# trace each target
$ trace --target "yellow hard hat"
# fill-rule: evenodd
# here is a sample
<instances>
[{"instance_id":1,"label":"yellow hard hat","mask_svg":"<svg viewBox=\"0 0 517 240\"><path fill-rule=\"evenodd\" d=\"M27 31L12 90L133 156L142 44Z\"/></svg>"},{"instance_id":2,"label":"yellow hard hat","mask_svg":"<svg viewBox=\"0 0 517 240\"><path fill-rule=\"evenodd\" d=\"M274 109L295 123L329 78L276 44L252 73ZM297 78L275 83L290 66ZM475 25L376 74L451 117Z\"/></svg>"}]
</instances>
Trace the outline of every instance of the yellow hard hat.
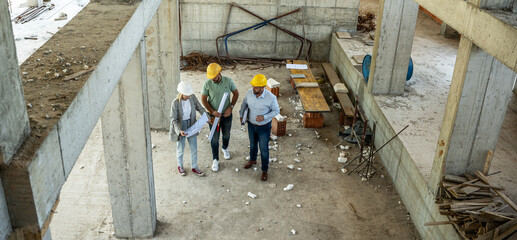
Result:
<instances>
[{"instance_id":1,"label":"yellow hard hat","mask_svg":"<svg viewBox=\"0 0 517 240\"><path fill-rule=\"evenodd\" d=\"M259 74L255 75L251 82L250 82L252 86L257 87L263 87L267 85L267 78L262 74Z\"/></svg>"},{"instance_id":2,"label":"yellow hard hat","mask_svg":"<svg viewBox=\"0 0 517 240\"><path fill-rule=\"evenodd\" d=\"M212 63L208 65L207 70L207 77L208 79L212 79L216 77L221 71L222 69L220 65L216 63Z\"/></svg>"}]
</instances>

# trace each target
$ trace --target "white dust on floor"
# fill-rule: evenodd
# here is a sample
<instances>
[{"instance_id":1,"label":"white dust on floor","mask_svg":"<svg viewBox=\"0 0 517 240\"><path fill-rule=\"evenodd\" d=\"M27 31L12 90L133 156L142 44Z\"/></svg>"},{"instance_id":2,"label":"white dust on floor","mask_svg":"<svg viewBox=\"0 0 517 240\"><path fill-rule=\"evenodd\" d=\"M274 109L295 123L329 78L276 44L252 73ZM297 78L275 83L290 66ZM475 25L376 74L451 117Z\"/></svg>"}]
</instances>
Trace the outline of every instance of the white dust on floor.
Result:
<instances>
[{"instance_id":1,"label":"white dust on floor","mask_svg":"<svg viewBox=\"0 0 517 240\"><path fill-rule=\"evenodd\" d=\"M14 35L18 60L18 64L21 64L49 39L64 26L89 3L89 0L56 0L45 3L48 4L54 4L55 6L52 10L44 12L36 18L24 24L12 22L13 33ZM10 0L12 10L11 15L11 19L13 19L29 8L26 0ZM66 20L55 21L54 19L59 17L61 13L65 13L68 16ZM25 37L36 37L38 40L25 39Z\"/></svg>"}]
</instances>

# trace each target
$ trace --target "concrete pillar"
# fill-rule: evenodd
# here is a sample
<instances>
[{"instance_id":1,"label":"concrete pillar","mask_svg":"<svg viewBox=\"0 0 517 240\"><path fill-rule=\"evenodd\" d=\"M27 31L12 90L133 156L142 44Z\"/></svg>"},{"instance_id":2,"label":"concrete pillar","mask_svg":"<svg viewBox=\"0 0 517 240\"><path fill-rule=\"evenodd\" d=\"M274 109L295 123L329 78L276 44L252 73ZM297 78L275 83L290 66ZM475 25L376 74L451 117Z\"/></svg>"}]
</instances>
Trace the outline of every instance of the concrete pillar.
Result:
<instances>
[{"instance_id":1,"label":"concrete pillar","mask_svg":"<svg viewBox=\"0 0 517 240\"><path fill-rule=\"evenodd\" d=\"M500 62L476 46L468 39L461 37L454 71L439 139L429 183L432 192L436 194L438 185L443 174L457 174L472 173L483 168L488 149L494 151L506 112L512 89L512 85L515 78L515 73Z\"/></svg>"},{"instance_id":2,"label":"concrete pillar","mask_svg":"<svg viewBox=\"0 0 517 240\"><path fill-rule=\"evenodd\" d=\"M6 239L12 231L11 224L9 216L8 209L5 197L3 188L1 182L0 183L0 239Z\"/></svg>"},{"instance_id":3,"label":"concrete pillar","mask_svg":"<svg viewBox=\"0 0 517 240\"><path fill-rule=\"evenodd\" d=\"M370 70L369 84L373 94L394 94L398 95L403 94L405 85L409 61L413 42L415 26L418 13L418 4L412 0L381 0L379 3L379 12L377 15L377 21L381 25L376 29L376 34L373 52L373 58Z\"/></svg>"},{"instance_id":4,"label":"concrete pillar","mask_svg":"<svg viewBox=\"0 0 517 240\"><path fill-rule=\"evenodd\" d=\"M149 101L150 123L152 129L157 129L168 130L169 126L169 119L170 103L177 93L176 89L180 80L179 57L180 59L179 28L179 16L178 12L179 6L178 0L163 0L161 4L146 31L147 61L147 70L149 86Z\"/></svg>"},{"instance_id":5,"label":"concrete pillar","mask_svg":"<svg viewBox=\"0 0 517 240\"><path fill-rule=\"evenodd\" d=\"M459 33L457 31L447 24L443 22L442 21L440 35L441 35L446 38L455 38L459 36Z\"/></svg>"},{"instance_id":6,"label":"concrete pillar","mask_svg":"<svg viewBox=\"0 0 517 240\"><path fill-rule=\"evenodd\" d=\"M145 40L142 40L140 45L135 51L123 74L119 83L104 110L102 117L102 126L107 175L116 237L135 238L153 237L156 226L156 206L152 160L148 105L145 57Z\"/></svg>"},{"instance_id":7,"label":"concrete pillar","mask_svg":"<svg viewBox=\"0 0 517 240\"><path fill-rule=\"evenodd\" d=\"M29 122L22 85L18 63L14 38L10 21L10 16L7 4L7 0L0 0L0 28L0 57L1 61L0 68L0 163L9 163L11 159L30 132Z\"/></svg>"},{"instance_id":8,"label":"concrete pillar","mask_svg":"<svg viewBox=\"0 0 517 240\"><path fill-rule=\"evenodd\" d=\"M455 64L467 64L467 69L453 130L446 162L446 173L459 175L466 172L472 174L476 171L483 169L484 164L488 150L495 151L497 142L512 92L512 88L515 77L515 73L496 59L474 45L470 48L470 59L466 62L458 62Z\"/></svg>"}]
</instances>

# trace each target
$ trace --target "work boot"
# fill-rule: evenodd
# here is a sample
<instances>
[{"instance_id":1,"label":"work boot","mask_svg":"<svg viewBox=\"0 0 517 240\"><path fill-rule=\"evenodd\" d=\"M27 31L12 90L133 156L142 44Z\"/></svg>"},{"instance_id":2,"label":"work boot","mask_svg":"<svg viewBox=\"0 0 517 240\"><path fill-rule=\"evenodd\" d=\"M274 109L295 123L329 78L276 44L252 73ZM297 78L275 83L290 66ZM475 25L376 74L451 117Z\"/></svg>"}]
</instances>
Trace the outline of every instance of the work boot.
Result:
<instances>
[{"instance_id":1,"label":"work boot","mask_svg":"<svg viewBox=\"0 0 517 240\"><path fill-rule=\"evenodd\" d=\"M267 171L262 171L261 181L262 179L262 181L266 181L267 179Z\"/></svg>"},{"instance_id":2,"label":"work boot","mask_svg":"<svg viewBox=\"0 0 517 240\"><path fill-rule=\"evenodd\" d=\"M256 164L256 161L248 161L248 163L246 163L244 167L246 169L250 169L248 168L252 167L252 165Z\"/></svg>"}]
</instances>

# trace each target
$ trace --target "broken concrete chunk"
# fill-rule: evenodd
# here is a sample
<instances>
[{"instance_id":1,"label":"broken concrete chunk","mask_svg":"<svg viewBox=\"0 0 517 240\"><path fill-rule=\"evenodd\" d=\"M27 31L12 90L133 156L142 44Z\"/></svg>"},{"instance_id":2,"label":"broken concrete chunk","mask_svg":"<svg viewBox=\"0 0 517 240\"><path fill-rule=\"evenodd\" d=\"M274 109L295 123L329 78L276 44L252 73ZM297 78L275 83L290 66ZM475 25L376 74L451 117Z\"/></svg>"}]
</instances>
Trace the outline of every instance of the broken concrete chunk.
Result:
<instances>
[{"instance_id":1,"label":"broken concrete chunk","mask_svg":"<svg viewBox=\"0 0 517 240\"><path fill-rule=\"evenodd\" d=\"M301 168L297 168L298 171L301 171L303 169Z\"/></svg>"},{"instance_id":2,"label":"broken concrete chunk","mask_svg":"<svg viewBox=\"0 0 517 240\"><path fill-rule=\"evenodd\" d=\"M296 204L297 207L300 208L303 206L300 204Z\"/></svg>"},{"instance_id":3,"label":"broken concrete chunk","mask_svg":"<svg viewBox=\"0 0 517 240\"><path fill-rule=\"evenodd\" d=\"M269 158L269 162L276 162L277 160L277 158Z\"/></svg>"},{"instance_id":4,"label":"broken concrete chunk","mask_svg":"<svg viewBox=\"0 0 517 240\"><path fill-rule=\"evenodd\" d=\"M183 201L183 204L186 204L187 202L188 201Z\"/></svg>"},{"instance_id":5,"label":"broken concrete chunk","mask_svg":"<svg viewBox=\"0 0 517 240\"><path fill-rule=\"evenodd\" d=\"M240 170L237 168L234 170L237 172Z\"/></svg>"},{"instance_id":6,"label":"broken concrete chunk","mask_svg":"<svg viewBox=\"0 0 517 240\"><path fill-rule=\"evenodd\" d=\"M257 195L254 194L250 192L248 192L247 195L248 196L253 199L257 198Z\"/></svg>"},{"instance_id":7,"label":"broken concrete chunk","mask_svg":"<svg viewBox=\"0 0 517 240\"><path fill-rule=\"evenodd\" d=\"M296 230L295 229L291 229L291 232L294 236L296 234Z\"/></svg>"},{"instance_id":8,"label":"broken concrete chunk","mask_svg":"<svg viewBox=\"0 0 517 240\"><path fill-rule=\"evenodd\" d=\"M271 133L270 138L271 140L275 141L278 137L276 135L272 134Z\"/></svg>"},{"instance_id":9,"label":"broken concrete chunk","mask_svg":"<svg viewBox=\"0 0 517 240\"><path fill-rule=\"evenodd\" d=\"M284 189L283 187L283 191L289 191L293 189L294 185L292 184L288 184Z\"/></svg>"},{"instance_id":10,"label":"broken concrete chunk","mask_svg":"<svg viewBox=\"0 0 517 240\"><path fill-rule=\"evenodd\" d=\"M295 158L294 161L298 163L299 163L301 162L302 161L297 158Z\"/></svg>"},{"instance_id":11,"label":"broken concrete chunk","mask_svg":"<svg viewBox=\"0 0 517 240\"><path fill-rule=\"evenodd\" d=\"M287 165L287 169L288 168L292 170L294 169L294 165Z\"/></svg>"},{"instance_id":12,"label":"broken concrete chunk","mask_svg":"<svg viewBox=\"0 0 517 240\"><path fill-rule=\"evenodd\" d=\"M245 202L245 205L249 205L250 204L247 200L247 202Z\"/></svg>"},{"instance_id":13,"label":"broken concrete chunk","mask_svg":"<svg viewBox=\"0 0 517 240\"><path fill-rule=\"evenodd\" d=\"M345 168L341 168L341 170L343 173L347 173L348 170Z\"/></svg>"}]
</instances>

